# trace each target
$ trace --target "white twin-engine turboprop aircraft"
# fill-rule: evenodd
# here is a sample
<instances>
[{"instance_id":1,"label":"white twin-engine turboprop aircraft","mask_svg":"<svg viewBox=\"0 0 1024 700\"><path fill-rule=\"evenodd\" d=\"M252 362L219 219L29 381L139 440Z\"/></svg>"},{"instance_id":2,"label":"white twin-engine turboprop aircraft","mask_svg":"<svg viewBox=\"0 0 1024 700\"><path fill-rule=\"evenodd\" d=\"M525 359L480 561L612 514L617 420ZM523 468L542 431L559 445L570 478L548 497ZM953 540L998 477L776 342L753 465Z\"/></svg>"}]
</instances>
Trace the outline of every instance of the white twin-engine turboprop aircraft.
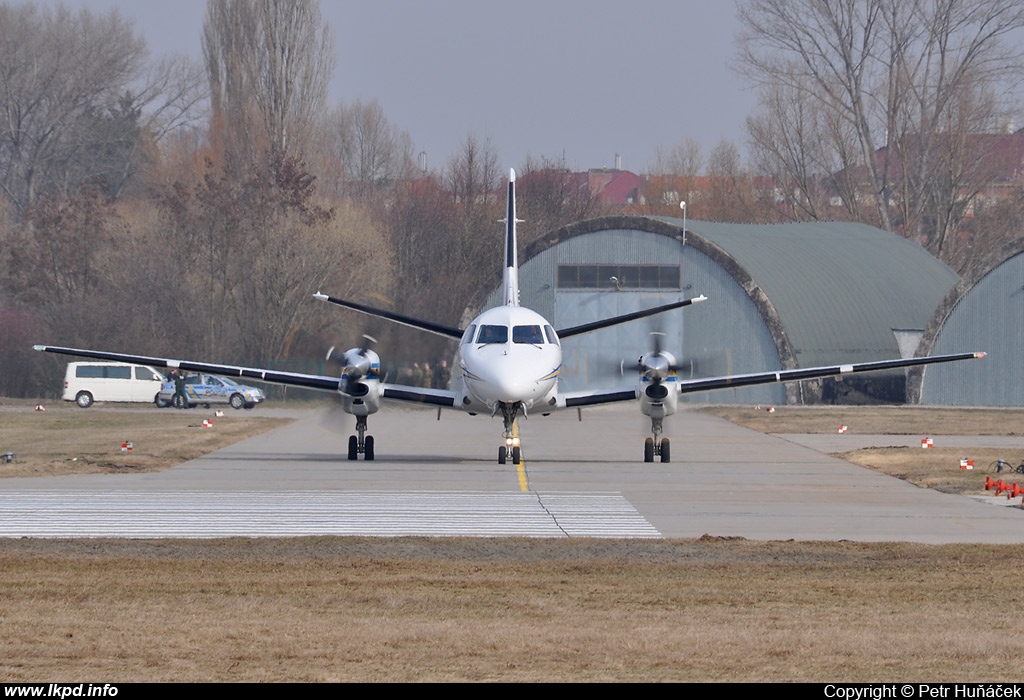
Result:
<instances>
[{"instance_id":1,"label":"white twin-engine turboprop aircraft","mask_svg":"<svg viewBox=\"0 0 1024 700\"><path fill-rule=\"evenodd\" d=\"M557 378L562 365L562 339L680 308L707 300L702 296L556 331L540 314L519 305L518 270L516 249L515 170L509 175L504 260L504 304L480 313L466 329L445 326L316 293L315 298L370 315L451 338L461 338L460 361L462 388L458 391L431 389L382 382L379 355L365 347L348 349L339 360L344 367L339 378L71 348L37 345L36 350L63 354L225 375L339 393L344 410L356 417L356 435L349 437L348 458L374 460L374 439L366 433L368 416L378 411L382 399L412 402L465 411L473 415L480 413L502 414L505 440L498 450L498 463L520 463L522 456L515 421L532 411L547 414L555 410L639 399L640 411L651 419L652 435L645 440L644 461L670 461L669 439L659 439L665 417L674 413L681 393L782 382L983 357L984 353L969 353L685 380L676 375L676 359L656 342L653 350L640 356L636 366L640 381L622 389L560 392Z\"/></svg>"}]
</instances>

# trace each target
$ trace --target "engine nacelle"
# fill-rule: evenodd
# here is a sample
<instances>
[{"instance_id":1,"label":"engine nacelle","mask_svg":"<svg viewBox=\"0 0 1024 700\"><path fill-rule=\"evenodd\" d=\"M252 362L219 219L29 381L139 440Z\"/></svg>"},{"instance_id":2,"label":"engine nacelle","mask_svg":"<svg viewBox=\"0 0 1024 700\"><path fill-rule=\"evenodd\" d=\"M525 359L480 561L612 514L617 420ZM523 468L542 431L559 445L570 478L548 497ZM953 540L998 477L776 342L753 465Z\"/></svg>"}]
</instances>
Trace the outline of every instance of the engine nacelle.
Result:
<instances>
[{"instance_id":1,"label":"engine nacelle","mask_svg":"<svg viewBox=\"0 0 1024 700\"><path fill-rule=\"evenodd\" d=\"M380 381L380 360L377 353L367 348L351 348L335 359L343 366L338 388L343 409L348 413L358 416L366 416L378 411L383 388ZM327 356L329 360L333 353L333 347Z\"/></svg>"},{"instance_id":2,"label":"engine nacelle","mask_svg":"<svg viewBox=\"0 0 1024 700\"><path fill-rule=\"evenodd\" d=\"M657 401L662 401L668 396L669 391L664 382L650 383L645 389L644 392L647 398Z\"/></svg>"},{"instance_id":3,"label":"engine nacelle","mask_svg":"<svg viewBox=\"0 0 1024 700\"><path fill-rule=\"evenodd\" d=\"M343 375L353 378L359 378L366 377L376 372L379 372L379 358L376 353L364 348L353 348L345 352L343 360L344 367Z\"/></svg>"},{"instance_id":4,"label":"engine nacelle","mask_svg":"<svg viewBox=\"0 0 1024 700\"><path fill-rule=\"evenodd\" d=\"M338 390L349 396L356 397L365 397L369 392L369 385L364 382L354 380L354 379L346 377L344 378Z\"/></svg>"}]
</instances>

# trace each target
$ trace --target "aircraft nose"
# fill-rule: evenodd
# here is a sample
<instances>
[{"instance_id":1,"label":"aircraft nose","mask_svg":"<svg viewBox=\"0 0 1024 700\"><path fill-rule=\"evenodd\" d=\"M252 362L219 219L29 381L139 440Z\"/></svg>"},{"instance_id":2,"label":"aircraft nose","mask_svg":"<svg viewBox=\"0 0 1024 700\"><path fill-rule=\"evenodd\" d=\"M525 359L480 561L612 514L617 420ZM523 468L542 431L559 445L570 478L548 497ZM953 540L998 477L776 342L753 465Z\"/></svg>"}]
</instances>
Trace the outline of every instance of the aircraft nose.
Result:
<instances>
[{"instance_id":1,"label":"aircraft nose","mask_svg":"<svg viewBox=\"0 0 1024 700\"><path fill-rule=\"evenodd\" d=\"M506 376L499 376L494 379L493 385L501 400L510 402L524 399L525 394L526 383L514 377Z\"/></svg>"}]
</instances>

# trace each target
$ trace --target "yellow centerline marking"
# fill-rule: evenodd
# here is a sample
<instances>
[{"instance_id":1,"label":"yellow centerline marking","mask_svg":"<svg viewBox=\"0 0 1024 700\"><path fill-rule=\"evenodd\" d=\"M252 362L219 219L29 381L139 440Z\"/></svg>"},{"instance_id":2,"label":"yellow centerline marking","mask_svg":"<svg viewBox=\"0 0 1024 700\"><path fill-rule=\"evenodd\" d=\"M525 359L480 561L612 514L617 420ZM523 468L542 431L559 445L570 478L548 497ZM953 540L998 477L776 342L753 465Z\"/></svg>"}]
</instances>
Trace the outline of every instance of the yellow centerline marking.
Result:
<instances>
[{"instance_id":1,"label":"yellow centerline marking","mask_svg":"<svg viewBox=\"0 0 1024 700\"><path fill-rule=\"evenodd\" d=\"M529 490L528 478L525 469L525 460L521 457L520 462L517 466L517 474L521 491L524 492L528 492ZM518 423L514 421L512 433L514 440L517 440L519 436L518 427Z\"/></svg>"}]
</instances>

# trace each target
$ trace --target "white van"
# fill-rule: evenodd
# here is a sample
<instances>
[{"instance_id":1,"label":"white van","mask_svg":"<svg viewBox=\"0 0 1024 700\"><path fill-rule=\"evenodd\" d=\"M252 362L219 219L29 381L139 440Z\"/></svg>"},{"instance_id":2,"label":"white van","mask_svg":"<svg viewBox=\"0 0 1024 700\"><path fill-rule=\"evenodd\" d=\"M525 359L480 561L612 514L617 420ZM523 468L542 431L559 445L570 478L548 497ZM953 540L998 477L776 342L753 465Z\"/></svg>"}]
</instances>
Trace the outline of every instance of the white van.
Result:
<instances>
[{"instance_id":1,"label":"white van","mask_svg":"<svg viewBox=\"0 0 1024 700\"><path fill-rule=\"evenodd\" d=\"M112 362L70 362L67 368L64 385L63 400L74 401L82 408L88 408L96 401L133 402L155 402L165 378L153 368L147 366Z\"/></svg>"}]
</instances>

